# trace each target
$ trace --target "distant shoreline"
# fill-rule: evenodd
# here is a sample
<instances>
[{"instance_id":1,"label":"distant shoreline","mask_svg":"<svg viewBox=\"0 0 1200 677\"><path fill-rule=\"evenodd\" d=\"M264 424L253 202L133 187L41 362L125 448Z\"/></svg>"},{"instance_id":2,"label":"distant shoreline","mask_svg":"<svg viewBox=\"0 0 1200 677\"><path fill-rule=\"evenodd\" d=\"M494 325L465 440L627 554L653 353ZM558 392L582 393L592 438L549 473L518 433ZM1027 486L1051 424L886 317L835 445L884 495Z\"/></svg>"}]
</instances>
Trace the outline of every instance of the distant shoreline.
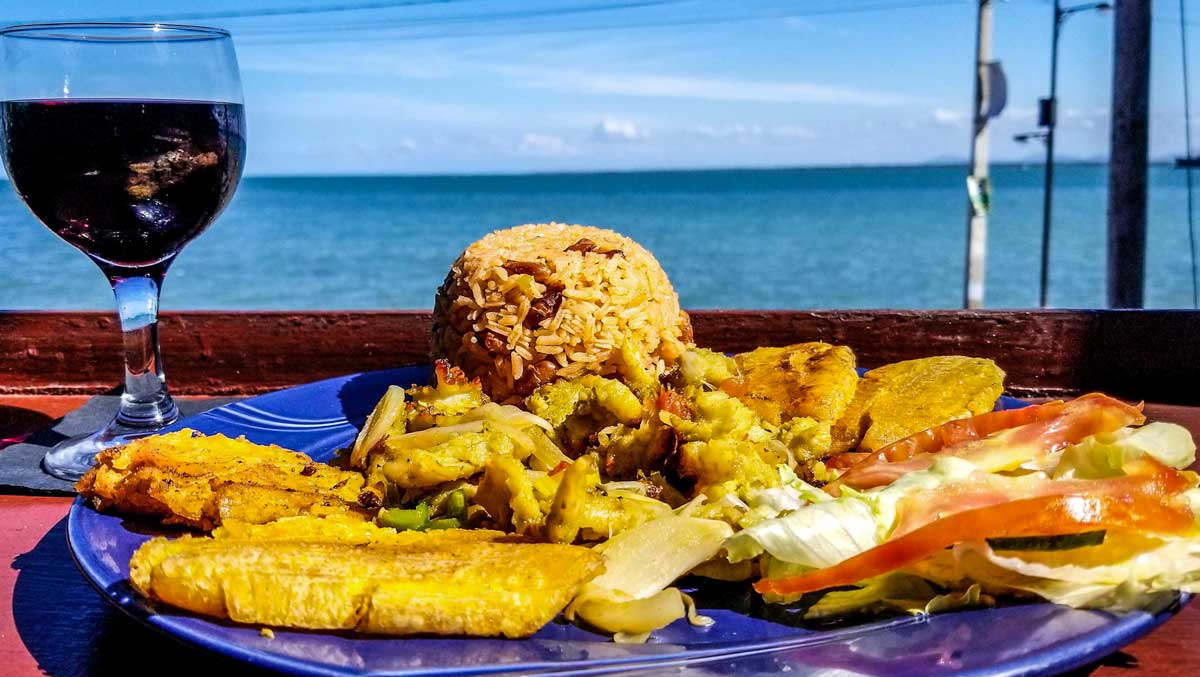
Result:
<instances>
[{"instance_id":1,"label":"distant shoreline","mask_svg":"<svg viewBox=\"0 0 1200 677\"><path fill-rule=\"evenodd\" d=\"M534 171L443 173L319 174L251 174L244 178L296 179L337 178L476 178L509 177L566 176L572 175L591 176L655 174L714 173L757 173L792 171L867 170L874 169L917 169L966 167L967 161L887 164L808 165L800 166L681 168L597 169L580 169L545 171ZM1106 166L1108 161L1094 160L1058 160L1055 166ZM991 167L1039 167L1044 163L1032 161L991 162ZM1166 160L1151 161L1150 166L1170 166L1173 162Z\"/></svg>"},{"instance_id":2,"label":"distant shoreline","mask_svg":"<svg viewBox=\"0 0 1200 677\"><path fill-rule=\"evenodd\" d=\"M548 171L510 171L452 173L433 172L429 173L329 174L290 173L284 174L250 174L242 177L248 179L385 179L394 178L417 179L427 178L450 179L501 178L530 178L554 176L609 176L718 173L741 174L784 172L816 172L846 170L875 170L879 169L898 170L909 169L914 170L956 168L965 169L967 162L963 160L916 163L782 166L762 167L654 168L624 169L579 169ZM1042 162L1031 160L1027 162L1010 161L990 163L992 168L1034 168L1042 166ZM1106 166L1108 161L1094 160L1056 160L1056 166ZM1170 160L1156 160L1149 163L1153 167L1174 165ZM7 176L0 176L0 181L7 182Z\"/></svg>"}]
</instances>

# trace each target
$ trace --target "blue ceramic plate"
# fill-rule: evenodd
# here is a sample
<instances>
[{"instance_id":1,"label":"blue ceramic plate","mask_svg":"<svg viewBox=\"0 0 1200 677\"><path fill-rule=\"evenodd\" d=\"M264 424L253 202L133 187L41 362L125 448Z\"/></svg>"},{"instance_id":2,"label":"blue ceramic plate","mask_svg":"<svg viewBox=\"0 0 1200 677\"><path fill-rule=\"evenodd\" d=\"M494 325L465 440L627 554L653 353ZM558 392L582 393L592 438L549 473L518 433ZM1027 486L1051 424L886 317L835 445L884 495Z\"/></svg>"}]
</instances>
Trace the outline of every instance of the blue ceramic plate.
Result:
<instances>
[{"instance_id":1,"label":"blue ceramic plate","mask_svg":"<svg viewBox=\"0 0 1200 677\"><path fill-rule=\"evenodd\" d=\"M135 548L160 530L144 522L99 513L78 499L69 514L69 545L84 575L114 604L150 626L213 651L257 665L297 674L338 675L553 673L657 672L668 669L737 674L788 671L792 674L917 675L962 674L987 675L1047 674L1087 664L1138 638L1168 619L1181 605L1177 597L1161 610L1118 615L1037 604L943 614L926 618L898 618L834 629L803 628L730 610L727 596L717 608L704 602L710 591L699 590L701 605L717 622L709 628L696 628L680 621L658 632L645 645L621 645L568 624L555 621L527 640L448 638L392 638L277 630L273 639L261 636L258 628L216 622L168 608L152 607L128 586L128 563ZM427 369L413 368L351 375L313 383L234 403L179 422L176 426L282 445L324 460L353 440L356 431L388 385L427 381ZM1019 401L1006 399L1001 407L1023 406Z\"/></svg>"}]
</instances>

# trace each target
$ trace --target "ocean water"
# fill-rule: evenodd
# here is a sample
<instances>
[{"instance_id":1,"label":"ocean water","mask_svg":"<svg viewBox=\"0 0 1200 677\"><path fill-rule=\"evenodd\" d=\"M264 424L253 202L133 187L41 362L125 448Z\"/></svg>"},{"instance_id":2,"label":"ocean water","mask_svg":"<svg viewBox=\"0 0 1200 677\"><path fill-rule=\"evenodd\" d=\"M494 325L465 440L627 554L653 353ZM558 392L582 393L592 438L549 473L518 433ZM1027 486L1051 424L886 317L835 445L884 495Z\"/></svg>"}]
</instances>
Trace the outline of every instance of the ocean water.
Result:
<instances>
[{"instance_id":1,"label":"ocean water","mask_svg":"<svg viewBox=\"0 0 1200 677\"><path fill-rule=\"evenodd\" d=\"M163 306L170 309L357 309L428 308L449 264L466 245L492 229L523 223L554 220L603 226L629 234L653 251L667 270L687 308L952 308L961 306L965 231L964 171L962 167L910 167L576 174L474 177L246 178L228 210L176 260L165 284ZM113 306L106 282L92 263L36 222L8 185L0 186L0 309L108 309ZM1098 165L1064 165L1057 168L1050 301L1059 308L1104 306L1106 169ZM1037 305L1042 178L1041 167L996 166L988 255L986 304L999 309ZM1184 173L1168 166L1151 168L1147 302L1151 308L1192 306Z\"/></svg>"}]
</instances>

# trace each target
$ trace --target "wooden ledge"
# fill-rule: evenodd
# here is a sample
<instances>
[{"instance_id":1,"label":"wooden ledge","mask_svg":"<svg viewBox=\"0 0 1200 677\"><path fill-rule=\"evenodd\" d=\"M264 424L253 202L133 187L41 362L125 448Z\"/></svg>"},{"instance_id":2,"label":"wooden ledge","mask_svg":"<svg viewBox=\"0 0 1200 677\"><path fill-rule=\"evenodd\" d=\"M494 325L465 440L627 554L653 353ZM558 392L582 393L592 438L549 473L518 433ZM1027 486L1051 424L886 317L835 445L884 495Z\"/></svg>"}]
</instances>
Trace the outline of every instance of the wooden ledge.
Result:
<instances>
[{"instance_id":1,"label":"wooden ledge","mask_svg":"<svg viewBox=\"0 0 1200 677\"><path fill-rule=\"evenodd\" d=\"M923 356L956 353L993 358L1008 372L1010 389L1016 395L1058 395L1099 389L1128 398L1185 404L1200 402L1200 311L768 311L692 311L697 344L725 351L741 351L757 346L819 340L852 346L864 367ZM424 311L197 312L164 313L161 329L165 365L173 392L184 394L244 394L261 392L346 373L427 362L431 313ZM119 383L120 336L114 314L93 312L0 312L0 395L69 395L102 393Z\"/></svg>"}]
</instances>

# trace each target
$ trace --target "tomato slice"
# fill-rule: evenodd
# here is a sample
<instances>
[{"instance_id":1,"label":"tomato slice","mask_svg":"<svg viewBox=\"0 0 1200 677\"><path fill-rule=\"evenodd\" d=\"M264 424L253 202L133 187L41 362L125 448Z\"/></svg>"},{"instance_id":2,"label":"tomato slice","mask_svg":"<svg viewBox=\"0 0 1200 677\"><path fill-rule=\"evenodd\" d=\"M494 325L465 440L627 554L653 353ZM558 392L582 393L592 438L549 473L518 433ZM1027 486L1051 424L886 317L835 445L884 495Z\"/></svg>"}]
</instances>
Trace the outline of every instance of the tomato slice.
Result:
<instances>
[{"instance_id":1,"label":"tomato slice","mask_svg":"<svg viewBox=\"0 0 1200 677\"><path fill-rule=\"evenodd\" d=\"M1060 400L1020 408L989 412L968 418L953 420L941 425L915 434L881 449L874 456L878 461L896 462L906 460L919 453L930 453L971 440L984 438L999 431L1055 417L1061 413L1066 403Z\"/></svg>"},{"instance_id":2,"label":"tomato slice","mask_svg":"<svg viewBox=\"0 0 1200 677\"><path fill-rule=\"evenodd\" d=\"M1049 402L1018 408L990 412L966 418L952 420L941 425L930 428L893 443L874 452L846 452L825 461L827 467L837 469L848 469L861 463L876 462L880 463L904 461L919 453L933 453L962 442L986 437L998 431L1053 417L1059 413L1065 404L1061 399Z\"/></svg>"},{"instance_id":3,"label":"tomato slice","mask_svg":"<svg viewBox=\"0 0 1200 677\"><path fill-rule=\"evenodd\" d=\"M897 522L888 537L895 539L937 520L956 513L1036 497L1070 495L1105 495L1120 496L1131 493L1153 496L1166 501L1196 484L1189 476L1152 458L1147 457L1127 462L1125 466L1126 475L1099 480L1051 480L1039 476L1009 477L987 473L976 473L966 480L909 493L896 504Z\"/></svg>"},{"instance_id":4,"label":"tomato slice","mask_svg":"<svg viewBox=\"0 0 1200 677\"><path fill-rule=\"evenodd\" d=\"M847 451L828 458L823 461L827 469L836 470L848 470L859 463L875 458L876 455L870 452L859 452Z\"/></svg>"},{"instance_id":5,"label":"tomato slice","mask_svg":"<svg viewBox=\"0 0 1200 677\"><path fill-rule=\"evenodd\" d=\"M957 543L997 537L1062 535L1097 529L1135 529L1158 533L1180 533L1193 527L1194 517L1187 507L1164 501L1156 495L1133 491L1122 495L1078 494L1034 497L958 513L931 523L897 539L891 540L831 567L788 578L759 580L754 587L758 592L793 595L851 584L908 566Z\"/></svg>"},{"instance_id":6,"label":"tomato slice","mask_svg":"<svg viewBox=\"0 0 1200 677\"><path fill-rule=\"evenodd\" d=\"M994 412L951 422L908 438L883 449L853 466L837 480L825 486L826 490L837 496L842 486L864 489L888 484L908 472L928 468L939 454L958 456L972 461L987 471L1003 470L1078 442L1091 435L1143 423L1145 418L1140 409L1103 394L1093 393L1065 403L1054 402L1018 409Z\"/></svg>"}]
</instances>

